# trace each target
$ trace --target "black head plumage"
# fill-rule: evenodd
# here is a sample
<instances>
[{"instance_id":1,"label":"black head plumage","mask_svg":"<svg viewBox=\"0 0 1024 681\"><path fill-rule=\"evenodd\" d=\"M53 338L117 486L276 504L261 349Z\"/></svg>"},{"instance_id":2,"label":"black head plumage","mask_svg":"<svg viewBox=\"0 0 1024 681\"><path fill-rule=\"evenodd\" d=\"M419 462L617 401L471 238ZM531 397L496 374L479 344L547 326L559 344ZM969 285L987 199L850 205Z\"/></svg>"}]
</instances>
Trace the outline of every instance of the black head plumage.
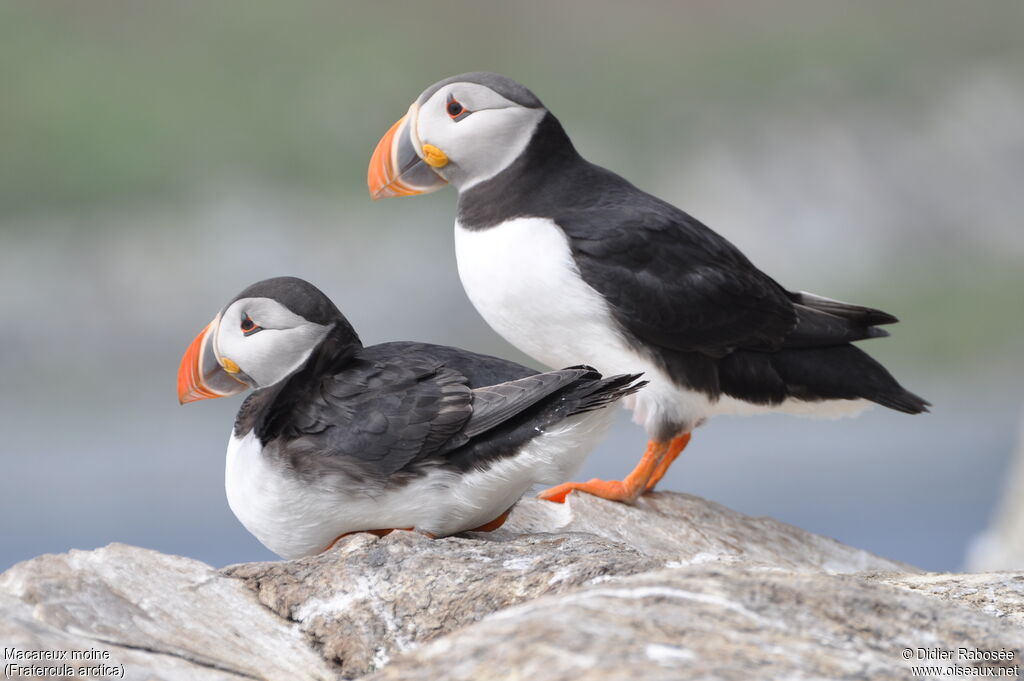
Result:
<instances>
[{"instance_id":1,"label":"black head plumage","mask_svg":"<svg viewBox=\"0 0 1024 681\"><path fill-rule=\"evenodd\" d=\"M229 302L225 309L238 300L246 298L269 298L283 305L292 312L314 323L324 325L335 325L329 337L333 344L361 346L361 342L353 327L333 302L319 289L311 283L297 277L283 276L266 279L250 285Z\"/></svg>"},{"instance_id":2,"label":"black head plumage","mask_svg":"<svg viewBox=\"0 0 1024 681\"><path fill-rule=\"evenodd\" d=\"M533 92L518 82L499 74L488 72L468 72L449 77L434 84L420 95L419 102L421 104L428 100L436 91L448 84L459 82L475 83L489 88L510 101L527 108L543 108L543 105Z\"/></svg>"}]
</instances>

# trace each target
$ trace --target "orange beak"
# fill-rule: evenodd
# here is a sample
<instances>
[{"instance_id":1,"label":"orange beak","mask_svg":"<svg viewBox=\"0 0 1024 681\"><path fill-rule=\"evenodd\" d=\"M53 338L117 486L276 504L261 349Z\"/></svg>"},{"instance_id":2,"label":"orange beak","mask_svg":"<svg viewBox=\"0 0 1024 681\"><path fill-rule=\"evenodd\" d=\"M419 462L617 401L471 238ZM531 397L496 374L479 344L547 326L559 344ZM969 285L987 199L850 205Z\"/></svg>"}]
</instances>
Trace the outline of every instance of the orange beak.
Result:
<instances>
[{"instance_id":1,"label":"orange beak","mask_svg":"<svg viewBox=\"0 0 1024 681\"><path fill-rule=\"evenodd\" d=\"M177 387L179 402L183 404L200 400L234 395L247 390L249 386L236 379L222 368L217 360L213 342L219 321L219 315L197 335L184 354L179 367Z\"/></svg>"},{"instance_id":2,"label":"orange beak","mask_svg":"<svg viewBox=\"0 0 1024 681\"><path fill-rule=\"evenodd\" d=\"M380 198L408 196L432 192L445 186L448 182L423 160L421 146L418 142L413 128L418 114L418 106L413 104L409 112L395 123L380 140L375 149L371 158L368 171L368 185L371 197L375 200Z\"/></svg>"}]
</instances>

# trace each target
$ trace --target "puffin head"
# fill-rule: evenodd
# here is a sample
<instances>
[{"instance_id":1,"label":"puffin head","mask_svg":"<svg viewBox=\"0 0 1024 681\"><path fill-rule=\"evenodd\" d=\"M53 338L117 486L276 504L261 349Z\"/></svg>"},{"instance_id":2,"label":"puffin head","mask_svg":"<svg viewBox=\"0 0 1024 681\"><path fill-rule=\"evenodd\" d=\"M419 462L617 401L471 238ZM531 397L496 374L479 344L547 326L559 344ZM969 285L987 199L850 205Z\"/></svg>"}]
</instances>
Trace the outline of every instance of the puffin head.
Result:
<instances>
[{"instance_id":1,"label":"puffin head","mask_svg":"<svg viewBox=\"0 0 1024 681\"><path fill-rule=\"evenodd\" d=\"M526 148L537 126L547 112L540 100L524 86L504 76L485 72L472 72L451 77L431 85L413 103L406 114L393 125L379 142L370 161L368 183L372 199L434 192L450 182L461 191L494 176L514 161Z\"/></svg>"},{"instance_id":2,"label":"puffin head","mask_svg":"<svg viewBox=\"0 0 1024 681\"><path fill-rule=\"evenodd\" d=\"M250 388L263 388L280 382L300 369L315 351L329 339L337 346L337 354L345 354L361 347L360 340L347 320L325 294L308 282L294 277L278 277L261 281L250 286L228 303L191 343L181 361L178 374L178 396L181 403L238 394Z\"/></svg>"}]
</instances>

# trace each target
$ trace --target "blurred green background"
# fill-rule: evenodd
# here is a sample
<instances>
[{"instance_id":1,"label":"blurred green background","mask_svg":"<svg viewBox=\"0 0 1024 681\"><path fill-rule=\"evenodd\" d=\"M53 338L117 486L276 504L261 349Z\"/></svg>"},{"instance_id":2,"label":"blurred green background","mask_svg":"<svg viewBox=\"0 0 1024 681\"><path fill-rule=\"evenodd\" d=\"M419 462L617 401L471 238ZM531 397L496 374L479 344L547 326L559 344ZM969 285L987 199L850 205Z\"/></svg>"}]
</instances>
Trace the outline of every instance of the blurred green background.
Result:
<instances>
[{"instance_id":1,"label":"blurred green background","mask_svg":"<svg viewBox=\"0 0 1024 681\"><path fill-rule=\"evenodd\" d=\"M6 484L0 503L0 568L38 553L125 541L223 563L267 556L231 517L221 492L224 445L237 402L226 400L178 408L173 394L177 361L189 340L237 290L262 277L291 273L311 280L333 296L368 342L408 338L449 343L527 361L486 327L461 293L451 248L454 191L408 201L369 202L365 166L378 138L424 88L444 76L471 70L495 70L528 84L562 121L585 156L686 209L732 240L786 286L884 308L903 319L892 338L864 345L908 385L936 403L933 415L913 418L877 411L856 420L822 424L783 417L716 420L703 429L666 482L668 488L700 493L748 512L769 515L932 569L955 569L997 500L1022 401L1024 325L1024 7L1020 2L600 2L432 3L37 1L0 4L0 371L0 458ZM583 475L620 476L638 457L644 435L624 417Z\"/></svg>"}]
</instances>

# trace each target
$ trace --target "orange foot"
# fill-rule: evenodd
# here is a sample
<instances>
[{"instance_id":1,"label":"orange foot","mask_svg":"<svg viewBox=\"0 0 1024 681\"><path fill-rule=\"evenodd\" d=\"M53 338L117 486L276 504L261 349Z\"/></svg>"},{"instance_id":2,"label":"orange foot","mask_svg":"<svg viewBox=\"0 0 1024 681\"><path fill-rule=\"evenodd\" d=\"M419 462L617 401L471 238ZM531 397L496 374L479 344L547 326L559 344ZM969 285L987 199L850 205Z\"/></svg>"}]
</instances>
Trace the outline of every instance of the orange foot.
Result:
<instances>
[{"instance_id":1,"label":"orange foot","mask_svg":"<svg viewBox=\"0 0 1024 681\"><path fill-rule=\"evenodd\" d=\"M565 483L549 489L539 494L539 498L563 504L569 493L579 490L606 499L631 503L644 492L653 490L656 484L663 478L671 464L685 448L690 440L690 432L666 442L650 441L642 459L631 473L623 481L607 481L596 479L583 483Z\"/></svg>"},{"instance_id":2,"label":"orange foot","mask_svg":"<svg viewBox=\"0 0 1024 681\"><path fill-rule=\"evenodd\" d=\"M577 490L606 499L631 503L644 491L652 476L668 453L670 443L651 440L639 464L623 481L607 481L596 479L583 483L565 483L549 489L539 494L539 498L563 504L568 494Z\"/></svg>"},{"instance_id":3,"label":"orange foot","mask_svg":"<svg viewBox=\"0 0 1024 681\"><path fill-rule=\"evenodd\" d=\"M645 488L647 492L652 491L665 475L671 465L687 446L691 438L691 433L684 433L684 434L671 440L669 444L668 450L664 458L655 470Z\"/></svg>"},{"instance_id":4,"label":"orange foot","mask_svg":"<svg viewBox=\"0 0 1024 681\"><path fill-rule=\"evenodd\" d=\"M501 527L506 521L513 507L511 507L493 520L481 526L465 531L470 532L491 532Z\"/></svg>"}]
</instances>

